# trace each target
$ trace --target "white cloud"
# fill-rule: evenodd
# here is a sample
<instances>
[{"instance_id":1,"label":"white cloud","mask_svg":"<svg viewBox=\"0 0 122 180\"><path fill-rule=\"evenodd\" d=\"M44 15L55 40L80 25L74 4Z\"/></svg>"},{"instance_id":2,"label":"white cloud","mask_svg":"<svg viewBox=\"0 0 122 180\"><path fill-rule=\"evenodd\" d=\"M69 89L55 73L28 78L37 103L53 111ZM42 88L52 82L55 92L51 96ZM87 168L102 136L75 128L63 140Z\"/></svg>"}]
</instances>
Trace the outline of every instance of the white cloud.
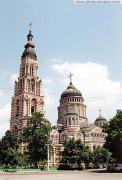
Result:
<instances>
[{"instance_id":1,"label":"white cloud","mask_svg":"<svg viewBox=\"0 0 122 180\"><path fill-rule=\"evenodd\" d=\"M52 106L53 102L54 104L54 99L53 99L51 94L50 87L52 84L52 79L48 77L44 78L43 79L42 90L42 94L44 94L44 99L46 107L47 109L48 106Z\"/></svg>"},{"instance_id":2,"label":"white cloud","mask_svg":"<svg viewBox=\"0 0 122 180\"><path fill-rule=\"evenodd\" d=\"M2 106L4 107L0 109L0 137L4 135L5 131L8 130L10 125L9 126L10 122L9 124L10 116L10 103L8 103L4 106Z\"/></svg>"},{"instance_id":3,"label":"white cloud","mask_svg":"<svg viewBox=\"0 0 122 180\"><path fill-rule=\"evenodd\" d=\"M48 77L44 77L46 78L43 78L43 85L46 86L53 84L52 83L52 79Z\"/></svg>"},{"instance_id":4,"label":"white cloud","mask_svg":"<svg viewBox=\"0 0 122 180\"><path fill-rule=\"evenodd\" d=\"M74 74L73 78L73 82L76 87L77 88L82 92L84 99L85 97L85 102L88 107L87 109L88 115L90 120L95 118L96 115L98 115L98 109L102 107L103 113L104 115L109 118L114 114L116 109L122 107L120 99L122 99L122 91L121 86L119 81L115 81L111 80L109 76L108 67L104 65L90 62L84 63L70 63L66 62L62 64L54 64L53 67L56 72L62 77L62 81L66 87L68 83L68 79L67 77L70 72Z\"/></svg>"},{"instance_id":5,"label":"white cloud","mask_svg":"<svg viewBox=\"0 0 122 180\"><path fill-rule=\"evenodd\" d=\"M62 60L60 59L53 58L49 60L49 63L53 63L51 64L57 63L61 63Z\"/></svg>"},{"instance_id":6,"label":"white cloud","mask_svg":"<svg viewBox=\"0 0 122 180\"><path fill-rule=\"evenodd\" d=\"M17 81L18 77L18 73L13 73L15 74L11 74L9 80L10 78L10 83L13 85L16 79Z\"/></svg>"},{"instance_id":7,"label":"white cloud","mask_svg":"<svg viewBox=\"0 0 122 180\"><path fill-rule=\"evenodd\" d=\"M3 96L3 92L1 90L0 92L0 96Z\"/></svg>"},{"instance_id":8,"label":"white cloud","mask_svg":"<svg viewBox=\"0 0 122 180\"><path fill-rule=\"evenodd\" d=\"M44 104L45 115L48 120L52 123L54 124L56 123L57 113L57 104L56 106L57 101L56 101L57 99L55 97L53 91L52 93L53 82L51 78L49 77L45 77L44 79L43 77L42 89L42 93L44 96L44 102L45 106Z\"/></svg>"}]
</instances>

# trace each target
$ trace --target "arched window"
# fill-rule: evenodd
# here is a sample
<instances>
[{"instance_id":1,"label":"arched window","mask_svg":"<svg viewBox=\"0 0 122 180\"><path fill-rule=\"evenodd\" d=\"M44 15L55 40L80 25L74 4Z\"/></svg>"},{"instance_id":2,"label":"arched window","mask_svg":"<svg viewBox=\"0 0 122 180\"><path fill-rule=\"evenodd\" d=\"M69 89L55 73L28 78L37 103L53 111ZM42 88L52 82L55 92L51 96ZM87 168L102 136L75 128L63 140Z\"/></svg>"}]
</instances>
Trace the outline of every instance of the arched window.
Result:
<instances>
[{"instance_id":1,"label":"arched window","mask_svg":"<svg viewBox=\"0 0 122 180\"><path fill-rule=\"evenodd\" d=\"M69 125L71 125L71 118L69 116Z\"/></svg>"},{"instance_id":2,"label":"arched window","mask_svg":"<svg viewBox=\"0 0 122 180\"><path fill-rule=\"evenodd\" d=\"M32 70L31 74L33 77L33 67L32 65Z\"/></svg>"},{"instance_id":3,"label":"arched window","mask_svg":"<svg viewBox=\"0 0 122 180\"><path fill-rule=\"evenodd\" d=\"M16 102L16 112L15 116L18 117L19 115L19 105L20 103L19 98Z\"/></svg>"},{"instance_id":4,"label":"arched window","mask_svg":"<svg viewBox=\"0 0 122 180\"><path fill-rule=\"evenodd\" d=\"M78 118L76 116L76 124L78 124Z\"/></svg>"},{"instance_id":5,"label":"arched window","mask_svg":"<svg viewBox=\"0 0 122 180\"><path fill-rule=\"evenodd\" d=\"M33 66L31 64L30 69L30 75L33 76L34 70L33 71Z\"/></svg>"},{"instance_id":6,"label":"arched window","mask_svg":"<svg viewBox=\"0 0 122 180\"><path fill-rule=\"evenodd\" d=\"M33 78L31 81L31 91L34 92L35 90L35 82Z\"/></svg>"},{"instance_id":7,"label":"arched window","mask_svg":"<svg viewBox=\"0 0 122 180\"><path fill-rule=\"evenodd\" d=\"M75 125L75 119L76 118L72 117L72 124Z\"/></svg>"},{"instance_id":8,"label":"arched window","mask_svg":"<svg viewBox=\"0 0 122 180\"><path fill-rule=\"evenodd\" d=\"M31 74L31 65L30 67L30 76Z\"/></svg>"},{"instance_id":9,"label":"arched window","mask_svg":"<svg viewBox=\"0 0 122 180\"><path fill-rule=\"evenodd\" d=\"M28 65L26 65L26 74L28 74Z\"/></svg>"},{"instance_id":10,"label":"arched window","mask_svg":"<svg viewBox=\"0 0 122 180\"><path fill-rule=\"evenodd\" d=\"M27 87L29 93L30 89L30 80L29 79L27 80L28 84L27 82L28 86Z\"/></svg>"},{"instance_id":11,"label":"arched window","mask_svg":"<svg viewBox=\"0 0 122 180\"><path fill-rule=\"evenodd\" d=\"M22 78L19 83L19 92L22 92L23 85Z\"/></svg>"},{"instance_id":12,"label":"arched window","mask_svg":"<svg viewBox=\"0 0 122 180\"><path fill-rule=\"evenodd\" d=\"M22 67L22 75L26 74L25 73L25 67Z\"/></svg>"},{"instance_id":13,"label":"arched window","mask_svg":"<svg viewBox=\"0 0 122 180\"><path fill-rule=\"evenodd\" d=\"M34 99L32 99L31 104L31 114L35 112L36 112L36 100Z\"/></svg>"}]
</instances>

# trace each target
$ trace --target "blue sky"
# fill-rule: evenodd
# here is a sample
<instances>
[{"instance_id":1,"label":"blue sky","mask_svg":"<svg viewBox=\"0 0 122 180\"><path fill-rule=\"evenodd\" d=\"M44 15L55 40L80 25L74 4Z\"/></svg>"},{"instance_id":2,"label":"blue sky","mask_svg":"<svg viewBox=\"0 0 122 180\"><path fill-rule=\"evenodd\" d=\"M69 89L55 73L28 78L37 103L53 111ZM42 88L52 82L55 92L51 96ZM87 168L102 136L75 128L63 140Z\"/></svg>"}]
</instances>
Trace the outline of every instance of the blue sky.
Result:
<instances>
[{"instance_id":1,"label":"blue sky","mask_svg":"<svg viewBox=\"0 0 122 180\"><path fill-rule=\"evenodd\" d=\"M57 107L61 92L66 88L68 81L67 75L72 70L74 74L74 82L78 88L82 91L88 105L87 109L88 113L89 121L92 122L98 114L99 105L103 110L103 114L109 119L115 112L115 108L121 108L122 88L121 89L122 69L121 71L122 63L121 59L122 57L122 5L75 5L72 0L11 0L13 1L6 0L1 1L0 10L0 70L1 74L0 79L0 118L1 134L8 127L9 123L10 101L13 94L12 87L13 89L12 79L16 78L16 73L19 71L20 59L22 53L26 42L26 36L28 32L28 26L30 22L34 23L32 29L34 37L34 41L38 58L39 70L39 75L43 81L43 93L47 96L45 102L46 115L51 122L56 123L57 117ZM93 74L93 71L97 72L100 67L100 76L99 81L102 81L97 91L97 85L98 79L96 80L95 76L99 74ZM100 98L103 94L103 100L105 100L108 95L108 91L111 91L111 96L107 100L107 107L104 107L103 102L101 103ZM96 99L89 102L89 98L93 97L94 95ZM110 86L106 90L107 82ZM89 74L86 76L83 74ZM90 82L94 82L91 85Z\"/></svg>"}]
</instances>

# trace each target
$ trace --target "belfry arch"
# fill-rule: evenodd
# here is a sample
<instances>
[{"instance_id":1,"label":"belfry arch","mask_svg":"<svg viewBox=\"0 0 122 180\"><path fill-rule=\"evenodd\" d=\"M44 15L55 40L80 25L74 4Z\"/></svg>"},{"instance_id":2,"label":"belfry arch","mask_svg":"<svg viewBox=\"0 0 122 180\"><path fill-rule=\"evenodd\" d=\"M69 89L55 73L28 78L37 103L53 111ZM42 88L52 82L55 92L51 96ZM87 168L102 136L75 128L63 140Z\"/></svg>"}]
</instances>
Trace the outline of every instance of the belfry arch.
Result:
<instances>
[{"instance_id":1,"label":"belfry arch","mask_svg":"<svg viewBox=\"0 0 122 180\"><path fill-rule=\"evenodd\" d=\"M37 111L36 110L37 103L36 99L32 99L31 102L31 114Z\"/></svg>"}]
</instances>

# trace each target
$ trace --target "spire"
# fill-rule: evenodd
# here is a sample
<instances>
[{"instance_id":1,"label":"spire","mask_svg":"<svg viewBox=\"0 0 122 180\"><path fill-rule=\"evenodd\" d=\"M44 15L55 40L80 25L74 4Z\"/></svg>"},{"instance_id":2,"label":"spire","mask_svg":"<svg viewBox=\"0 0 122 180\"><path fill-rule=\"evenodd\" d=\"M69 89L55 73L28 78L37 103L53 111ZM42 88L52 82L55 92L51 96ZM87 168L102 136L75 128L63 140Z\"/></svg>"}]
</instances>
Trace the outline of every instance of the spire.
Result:
<instances>
[{"instance_id":1,"label":"spire","mask_svg":"<svg viewBox=\"0 0 122 180\"><path fill-rule=\"evenodd\" d=\"M32 23L30 23L29 26L29 32L27 36L27 44L25 45L25 49L22 55L22 58L28 55L29 56L30 56L36 60L37 58L34 48L35 46L32 41L33 37L32 32Z\"/></svg>"},{"instance_id":2,"label":"spire","mask_svg":"<svg viewBox=\"0 0 122 180\"><path fill-rule=\"evenodd\" d=\"M29 26L29 32L27 36L27 40L28 42L32 42L33 35L32 34L32 23L30 23Z\"/></svg>"}]
</instances>

